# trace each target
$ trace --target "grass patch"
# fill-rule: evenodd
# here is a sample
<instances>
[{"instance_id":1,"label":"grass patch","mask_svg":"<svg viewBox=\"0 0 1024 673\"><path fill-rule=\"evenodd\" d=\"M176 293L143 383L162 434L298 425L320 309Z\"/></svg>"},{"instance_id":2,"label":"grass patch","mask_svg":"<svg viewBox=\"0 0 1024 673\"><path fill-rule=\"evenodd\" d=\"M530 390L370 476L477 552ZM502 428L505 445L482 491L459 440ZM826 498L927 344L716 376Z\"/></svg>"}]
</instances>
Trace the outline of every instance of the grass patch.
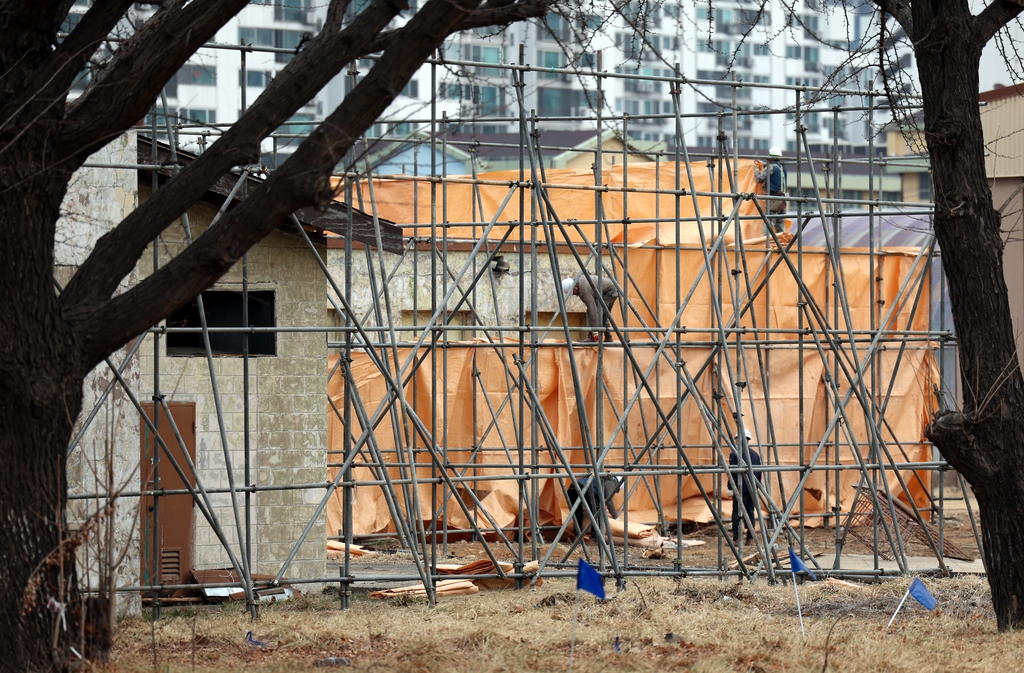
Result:
<instances>
[{"instance_id":1,"label":"grass patch","mask_svg":"<svg viewBox=\"0 0 1024 673\"><path fill-rule=\"evenodd\" d=\"M610 599L602 605L586 594L580 600L575 669L583 673L597 671L822 671L828 638L828 671L1016 671L1024 659L1024 633L997 633L987 583L978 577L926 580L940 607L932 613L909 601L890 630L885 626L909 582L905 578L869 585L860 590L810 583L800 586L808 642L801 641L792 586L716 580L639 579L617 594L608 582ZM345 670L410 672L489 671L559 671L567 669L575 598L570 580L551 580L542 587L450 597L431 609L424 601L373 601L357 596L350 610L341 611L335 598L315 596L263 608L260 620L252 624L242 604L183 610L157 621L151 637L151 623L143 617L127 619L119 625L110 671L154 672L154 637L158 672L247 670L284 672L322 670L314 662L332 656L351 660ZM244 640L248 630L267 647L253 647ZM612 649L617 636L621 652Z\"/></svg>"}]
</instances>

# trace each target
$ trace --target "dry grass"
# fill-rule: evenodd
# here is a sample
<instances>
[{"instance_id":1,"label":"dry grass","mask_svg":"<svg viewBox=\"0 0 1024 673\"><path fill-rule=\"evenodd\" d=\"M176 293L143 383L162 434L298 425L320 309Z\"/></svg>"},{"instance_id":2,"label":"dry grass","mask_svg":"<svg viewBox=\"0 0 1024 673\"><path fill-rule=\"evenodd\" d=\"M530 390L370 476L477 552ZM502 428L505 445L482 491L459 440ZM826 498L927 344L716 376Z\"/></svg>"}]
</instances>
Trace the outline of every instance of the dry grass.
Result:
<instances>
[{"instance_id":1,"label":"dry grass","mask_svg":"<svg viewBox=\"0 0 1024 673\"><path fill-rule=\"evenodd\" d=\"M927 580L940 608L931 614L910 601L890 630L885 625L909 582L896 580L867 587L864 591L806 583L800 589L807 630L807 644L801 642L792 586L694 580L642 579L616 595L603 605L586 595L580 605L575 671L822 671L826 653L826 639L833 624L828 665L830 671L1018 671L1024 658L1024 633L997 633L987 586L982 578ZM559 671L567 669L573 610L572 583L555 580L533 590L488 592L449 598L431 610L422 599L382 603L356 595L352 609L344 611L329 597L308 597L264 608L260 620L252 625L240 604L176 611L156 623L155 634L158 672L198 671L250 670L259 671L313 671L315 660L330 656L350 658L351 669L370 671ZM133 618L120 624L111 671L154 671L149 619ZM244 637L250 627L265 649L247 644ZM612 651L618 635L622 652Z\"/></svg>"}]
</instances>

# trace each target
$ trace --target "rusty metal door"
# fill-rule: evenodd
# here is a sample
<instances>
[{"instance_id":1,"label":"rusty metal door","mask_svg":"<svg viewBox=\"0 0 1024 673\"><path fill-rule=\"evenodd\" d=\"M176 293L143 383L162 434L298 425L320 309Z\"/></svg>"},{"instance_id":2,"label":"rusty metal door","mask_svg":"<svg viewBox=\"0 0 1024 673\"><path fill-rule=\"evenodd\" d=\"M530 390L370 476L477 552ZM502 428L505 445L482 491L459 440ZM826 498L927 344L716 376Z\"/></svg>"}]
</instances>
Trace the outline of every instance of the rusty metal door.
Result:
<instances>
[{"instance_id":1,"label":"rusty metal door","mask_svg":"<svg viewBox=\"0 0 1024 673\"><path fill-rule=\"evenodd\" d=\"M142 515L140 519L140 555L142 584L181 584L191 582L190 572L193 568L195 527L192 496L187 494L145 496L141 499ZM150 491L159 489L178 490L187 488L165 453L154 440L150 427L143 420L140 424L141 432L140 468L143 490ZM160 436L193 486L194 478L184 458L184 450L175 435L171 422L163 408L158 408L159 418L154 418L154 405L146 402L143 407L147 416L157 424ZM194 465L196 403L170 402L168 405L174 424ZM159 483L155 478L154 450L159 451ZM169 596L186 592L163 592Z\"/></svg>"}]
</instances>

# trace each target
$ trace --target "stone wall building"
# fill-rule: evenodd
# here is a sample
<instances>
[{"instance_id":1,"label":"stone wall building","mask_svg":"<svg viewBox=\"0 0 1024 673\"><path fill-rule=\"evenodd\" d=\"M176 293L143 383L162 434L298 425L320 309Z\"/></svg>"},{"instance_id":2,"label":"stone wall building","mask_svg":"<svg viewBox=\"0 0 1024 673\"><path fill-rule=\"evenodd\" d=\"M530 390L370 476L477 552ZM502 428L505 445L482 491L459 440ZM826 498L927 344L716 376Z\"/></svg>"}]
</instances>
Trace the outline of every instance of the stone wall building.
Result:
<instances>
[{"instance_id":1,"label":"stone wall building","mask_svg":"<svg viewBox=\"0 0 1024 673\"><path fill-rule=\"evenodd\" d=\"M107 496L123 490L137 491L139 455L139 417L123 388L115 384L115 378L106 364L101 364L87 376L84 385L83 408L68 455L67 475L71 499L68 514L70 527L76 528L107 505ZM81 168L73 177L62 205L62 216L56 227L54 254L56 280L63 288L83 263L99 238L117 225L138 204L138 172L127 168ZM119 500L113 516L102 519L101 526L113 525L114 558L124 553L124 559L114 573L113 580L119 586L136 585L139 579L138 499L127 498ZM126 133L89 158L88 163L128 165L136 162L136 139L134 133ZM78 549L79 571L90 587L98 586L101 567L99 559L104 558L103 536L92 536ZM121 375L131 388L137 389L140 374L138 357L129 355L131 343L109 357L116 366L124 365ZM118 600L118 614L138 611L139 599L135 596ZM122 281L121 291L136 284L139 275L135 271ZM92 421L86 425L85 418L92 415ZM83 495L99 496L82 500Z\"/></svg>"},{"instance_id":2,"label":"stone wall building","mask_svg":"<svg viewBox=\"0 0 1024 673\"><path fill-rule=\"evenodd\" d=\"M189 570L232 567L225 540L238 561L248 544L254 573L277 574L311 521L311 528L285 572L286 578L323 578L326 559L326 520L315 512L325 492L327 469L326 421L327 285L319 261L326 256L326 231L346 231L351 217L354 237L375 241L369 217L336 203L321 211L306 208L251 249L244 263L248 296L248 358L243 357L242 319L243 262L239 262L202 295L212 355L208 358L196 300L110 358L116 366L128 359L122 377L150 421L146 423L122 386L111 385L112 375L104 364L87 381L80 436L71 454L69 477L73 497L72 520L80 522L98 507L94 494L103 492L104 461L113 460L117 489L124 493L117 515L118 545L131 547L117 578L118 586L189 583ZM98 167L80 170L71 186L58 232L56 277L63 285L90 253L97 239L116 225L173 174L172 162L187 163L196 157L159 145L155 157L151 140L129 132L89 160ZM188 244L182 217L159 237L155 261L152 244L122 286L126 290L180 253ZM193 240L209 229L241 175L229 173L186 212ZM205 492L223 541L188 493L186 483ZM185 481L163 454L154 461L154 426L185 474ZM387 248L397 250L398 230L385 221L381 226ZM105 167L155 164L168 167L155 171ZM139 498L140 491L175 490L180 492ZM230 473L236 491L232 499Z\"/></svg>"},{"instance_id":3,"label":"stone wall building","mask_svg":"<svg viewBox=\"0 0 1024 673\"><path fill-rule=\"evenodd\" d=\"M170 334L159 339L159 391L171 402L194 405L196 466L207 490L228 489L227 460L234 471L235 485L275 486L324 482L326 471L325 369L326 347L323 333L281 331L250 338L253 353L249 358L249 415L250 481L245 480L245 407L243 365L240 335L215 341L212 373L199 334ZM327 319L324 278L304 240L278 230L254 247L247 258L251 318L256 312L254 304L261 303L267 312L264 326L282 328L323 325ZM252 494L252 572L275 574L313 513L322 494L316 490L278 490ZM241 306L242 268L239 262L204 295L207 318L211 325L221 323L217 311L230 311ZM305 577L323 576L326 548L321 519L302 546L287 574ZM194 559L196 568L220 568L230 565L220 542L206 521L196 516ZM153 351L156 339L150 334L140 351L143 397L151 400L156 369ZM237 547L238 541L230 494L211 494L214 509L229 540ZM186 244L183 226L177 223L164 232L160 245L160 264L181 252ZM193 238L205 233L218 209L202 203L188 210ZM151 248L143 255L139 270L141 278L150 274L153 260ZM220 396L220 418L213 390L214 379ZM149 197L150 187L140 188L141 201Z\"/></svg>"}]
</instances>

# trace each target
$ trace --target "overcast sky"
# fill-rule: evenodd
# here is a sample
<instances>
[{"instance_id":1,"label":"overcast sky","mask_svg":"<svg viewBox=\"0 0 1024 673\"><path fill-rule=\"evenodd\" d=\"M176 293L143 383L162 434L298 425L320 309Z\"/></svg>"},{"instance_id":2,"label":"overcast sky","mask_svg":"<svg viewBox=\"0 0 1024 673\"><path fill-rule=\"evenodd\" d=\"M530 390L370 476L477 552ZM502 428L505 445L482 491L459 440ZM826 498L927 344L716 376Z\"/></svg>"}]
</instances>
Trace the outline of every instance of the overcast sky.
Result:
<instances>
[{"instance_id":1,"label":"overcast sky","mask_svg":"<svg viewBox=\"0 0 1024 673\"><path fill-rule=\"evenodd\" d=\"M979 91L987 91L993 89L997 84L1008 85L1013 84L1015 79L1019 82L1024 79L1021 75L1022 67L1019 62L1015 64L1016 79L1007 67L997 47L997 38L993 38L985 48L981 59ZM1015 39L1017 47L1024 57L1024 32L1019 23L1013 22L1004 31L1004 35L1008 35ZM977 14L980 8L991 3L978 0L973 0L971 4L973 12Z\"/></svg>"}]
</instances>

